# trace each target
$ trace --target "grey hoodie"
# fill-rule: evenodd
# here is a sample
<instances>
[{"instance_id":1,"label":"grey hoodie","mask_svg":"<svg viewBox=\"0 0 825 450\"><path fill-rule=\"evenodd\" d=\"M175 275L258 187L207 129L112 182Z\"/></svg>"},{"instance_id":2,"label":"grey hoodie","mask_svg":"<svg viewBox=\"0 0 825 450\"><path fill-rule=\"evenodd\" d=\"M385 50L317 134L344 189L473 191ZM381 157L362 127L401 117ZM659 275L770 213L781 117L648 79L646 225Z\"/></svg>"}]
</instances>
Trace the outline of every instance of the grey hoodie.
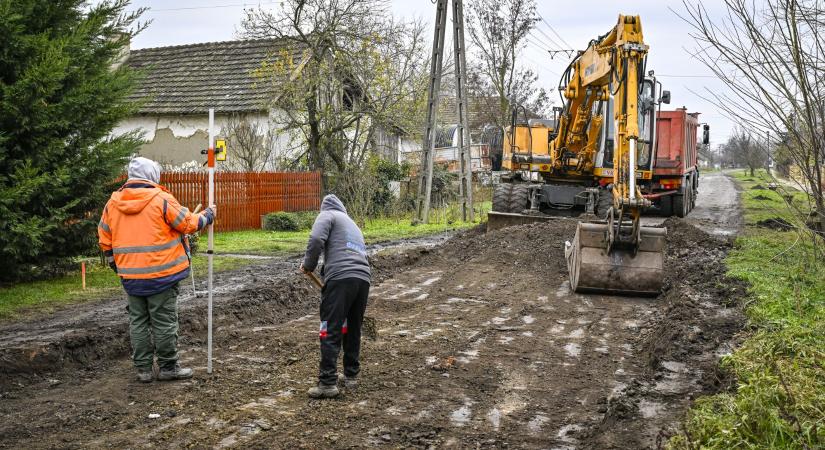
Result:
<instances>
[{"instance_id":1,"label":"grey hoodie","mask_svg":"<svg viewBox=\"0 0 825 450\"><path fill-rule=\"evenodd\" d=\"M322 274L325 282L338 279L349 278L356 278L369 282L371 278L370 266L368 261L365 242L361 231L348 215L342 202L334 195L326 195L323 200L320 208L320 212L313 225L303 263L304 268L311 271L315 270L320 254L324 252L324 266Z\"/></svg>"}]
</instances>

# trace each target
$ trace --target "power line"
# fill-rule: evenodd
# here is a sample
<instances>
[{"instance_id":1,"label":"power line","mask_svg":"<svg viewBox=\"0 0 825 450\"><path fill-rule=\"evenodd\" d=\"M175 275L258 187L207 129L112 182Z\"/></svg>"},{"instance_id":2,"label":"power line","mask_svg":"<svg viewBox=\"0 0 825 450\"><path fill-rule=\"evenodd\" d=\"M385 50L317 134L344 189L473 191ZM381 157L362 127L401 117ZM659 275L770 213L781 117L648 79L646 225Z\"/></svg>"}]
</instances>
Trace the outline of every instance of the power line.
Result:
<instances>
[{"instance_id":1,"label":"power line","mask_svg":"<svg viewBox=\"0 0 825 450\"><path fill-rule=\"evenodd\" d=\"M540 44L548 50L553 48L553 46L548 44L540 39L539 38L538 36L528 33L529 34L529 38L531 38L537 42L539 44Z\"/></svg>"},{"instance_id":2,"label":"power line","mask_svg":"<svg viewBox=\"0 0 825 450\"><path fill-rule=\"evenodd\" d=\"M213 9L220 8L243 7L252 7L266 5L271 5L279 2L272 0L274 1L254 2L249 2L234 4L215 5L205 6L182 7L176 8L165 8L161 9L149 8L147 12L149 13L156 12L164 12L181 11L192 10Z\"/></svg>"},{"instance_id":3,"label":"power line","mask_svg":"<svg viewBox=\"0 0 825 450\"><path fill-rule=\"evenodd\" d=\"M542 21L550 30L553 34L559 38L559 40L569 48L573 48L573 46L571 45L561 37L561 35L557 32L556 31L553 26L548 23L544 18L544 17L539 14L539 16Z\"/></svg>"},{"instance_id":4,"label":"power line","mask_svg":"<svg viewBox=\"0 0 825 450\"><path fill-rule=\"evenodd\" d=\"M530 31L535 30L536 30L557 48L561 49L563 47L562 46L558 44L555 40L545 33L544 31L537 27L535 27Z\"/></svg>"},{"instance_id":5,"label":"power line","mask_svg":"<svg viewBox=\"0 0 825 450\"><path fill-rule=\"evenodd\" d=\"M552 70L547 68L544 63L540 63L525 55L524 58L536 65L539 70L543 70L553 75L558 76L562 76L560 74ZM538 50L544 53L548 51L542 47L536 44L528 39L526 39L526 42L531 45L534 50Z\"/></svg>"},{"instance_id":6,"label":"power line","mask_svg":"<svg viewBox=\"0 0 825 450\"><path fill-rule=\"evenodd\" d=\"M528 43L532 44L535 48L540 50L549 54L551 61L558 54L564 54L571 58L578 51L570 49L552 50L547 48L546 44L539 40L534 37L536 36L531 36L532 38L537 40L539 43L544 45L544 47L535 43L531 41L527 38L525 39Z\"/></svg>"},{"instance_id":7,"label":"power line","mask_svg":"<svg viewBox=\"0 0 825 450\"><path fill-rule=\"evenodd\" d=\"M713 78L718 79L718 77L713 75L680 75L660 74L656 73L655 76L658 77L680 78Z\"/></svg>"}]
</instances>

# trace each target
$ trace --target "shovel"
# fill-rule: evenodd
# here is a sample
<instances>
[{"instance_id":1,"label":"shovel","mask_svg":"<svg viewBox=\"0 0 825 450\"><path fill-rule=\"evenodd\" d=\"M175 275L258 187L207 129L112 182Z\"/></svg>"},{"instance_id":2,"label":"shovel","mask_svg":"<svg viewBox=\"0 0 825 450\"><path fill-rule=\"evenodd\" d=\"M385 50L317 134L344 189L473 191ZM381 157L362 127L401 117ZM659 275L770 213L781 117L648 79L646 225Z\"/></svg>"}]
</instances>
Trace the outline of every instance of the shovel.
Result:
<instances>
[{"instance_id":1,"label":"shovel","mask_svg":"<svg viewBox=\"0 0 825 450\"><path fill-rule=\"evenodd\" d=\"M376 321L374 317L364 315L362 322L362 333L367 338L374 341L378 340L378 330ZM314 272L303 272L321 291L324 286L322 282Z\"/></svg>"}]
</instances>

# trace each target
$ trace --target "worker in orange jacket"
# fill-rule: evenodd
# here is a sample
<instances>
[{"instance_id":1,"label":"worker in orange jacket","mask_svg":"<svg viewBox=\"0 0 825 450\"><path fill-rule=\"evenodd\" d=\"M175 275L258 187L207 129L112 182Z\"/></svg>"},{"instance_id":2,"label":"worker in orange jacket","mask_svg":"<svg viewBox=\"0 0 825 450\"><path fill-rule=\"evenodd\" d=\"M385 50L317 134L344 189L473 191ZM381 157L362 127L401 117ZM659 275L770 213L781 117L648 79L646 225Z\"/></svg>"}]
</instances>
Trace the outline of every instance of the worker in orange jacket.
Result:
<instances>
[{"instance_id":1,"label":"worker in orange jacket","mask_svg":"<svg viewBox=\"0 0 825 450\"><path fill-rule=\"evenodd\" d=\"M128 305L133 362L137 370L138 381L147 383L153 381L153 363L156 356L159 368L158 380L174 380L191 378L193 370L179 366L177 349L178 327L177 305L178 283L190 275L190 260L188 242L185 236L205 227L215 221L216 207L212 205L200 214L194 214L180 204L164 186L160 185L160 167L154 161L141 157L131 159L128 168L128 179L122 187L112 194L104 209L98 228L99 245L111 267L116 271L128 296Z\"/></svg>"}]
</instances>

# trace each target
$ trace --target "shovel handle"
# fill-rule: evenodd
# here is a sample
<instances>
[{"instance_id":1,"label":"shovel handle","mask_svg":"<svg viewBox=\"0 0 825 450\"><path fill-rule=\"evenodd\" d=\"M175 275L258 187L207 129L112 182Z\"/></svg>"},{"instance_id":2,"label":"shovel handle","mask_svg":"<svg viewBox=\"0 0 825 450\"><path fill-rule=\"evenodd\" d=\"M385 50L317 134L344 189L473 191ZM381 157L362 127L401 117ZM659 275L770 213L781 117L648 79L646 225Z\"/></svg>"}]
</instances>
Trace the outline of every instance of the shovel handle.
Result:
<instances>
[{"instance_id":1,"label":"shovel handle","mask_svg":"<svg viewBox=\"0 0 825 450\"><path fill-rule=\"evenodd\" d=\"M199 203L196 207L194 211L193 210L193 214L198 214L200 211L202 207L202 204Z\"/></svg>"},{"instance_id":2,"label":"shovel handle","mask_svg":"<svg viewBox=\"0 0 825 450\"><path fill-rule=\"evenodd\" d=\"M323 284L321 281L314 272L304 272L306 276L310 278L315 285L320 289L323 289Z\"/></svg>"}]
</instances>

